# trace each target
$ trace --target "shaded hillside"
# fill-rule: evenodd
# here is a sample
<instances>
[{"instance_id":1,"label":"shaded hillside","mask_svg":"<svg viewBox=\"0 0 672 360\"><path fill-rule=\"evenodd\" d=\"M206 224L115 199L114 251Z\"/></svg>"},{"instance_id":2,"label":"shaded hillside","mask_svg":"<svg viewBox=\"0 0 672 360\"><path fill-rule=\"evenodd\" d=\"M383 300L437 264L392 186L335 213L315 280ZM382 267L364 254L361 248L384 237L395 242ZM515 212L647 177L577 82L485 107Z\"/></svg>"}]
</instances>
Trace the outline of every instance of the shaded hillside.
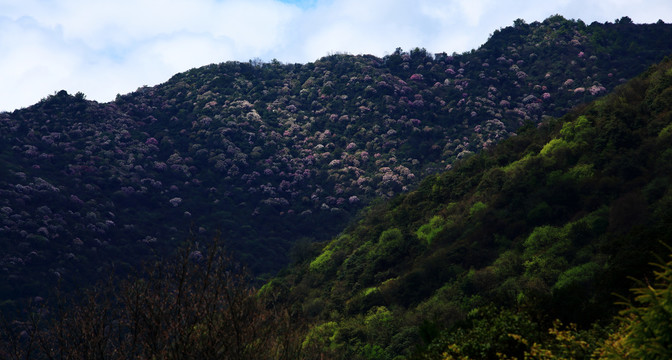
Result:
<instances>
[{"instance_id":1,"label":"shaded hillside","mask_svg":"<svg viewBox=\"0 0 672 360\"><path fill-rule=\"evenodd\" d=\"M61 279L64 286L77 286L111 267L123 274L150 256L162 256L192 232L208 237L219 230L229 247L258 273L273 272L288 262L288 250L297 241L325 240L341 231L356 212L376 198L389 198L415 187L421 177L450 168L451 164L512 135L524 123L536 124L549 115L562 115L572 107L603 94L672 51L670 24L635 25L623 18L616 24L586 24L556 16L527 25L522 21L498 31L479 49L466 54L430 54L419 48L406 53L399 49L387 57L332 55L309 64L253 63L226 63L190 70L154 87L145 87L105 105L86 100L82 93L72 96L60 91L31 107L0 115L0 287L2 298L42 296L47 285Z\"/></svg>"},{"instance_id":2,"label":"shaded hillside","mask_svg":"<svg viewBox=\"0 0 672 360\"><path fill-rule=\"evenodd\" d=\"M261 293L274 294L313 322L303 344L310 357L388 359L401 355L426 359L463 358L498 358L497 353L521 358L534 342L546 344L557 341L555 350L579 351L570 357L587 358L612 329L608 327L617 311L615 293L626 295L634 283L626 277L651 278L651 261L666 262L672 224L672 62L669 58L612 93L561 118L520 129L519 135L457 164L452 171L426 178L415 191L399 196L388 203L371 207L361 221L312 255L305 253L305 258L266 285ZM642 320L639 335L659 333L658 341L668 345L669 304L663 302L657 319ZM578 324L578 328L564 328L553 320ZM639 294L652 294L642 282ZM669 281L659 294L669 294ZM657 321L659 327L642 330ZM652 337L637 346L654 343Z\"/></svg>"}]
</instances>

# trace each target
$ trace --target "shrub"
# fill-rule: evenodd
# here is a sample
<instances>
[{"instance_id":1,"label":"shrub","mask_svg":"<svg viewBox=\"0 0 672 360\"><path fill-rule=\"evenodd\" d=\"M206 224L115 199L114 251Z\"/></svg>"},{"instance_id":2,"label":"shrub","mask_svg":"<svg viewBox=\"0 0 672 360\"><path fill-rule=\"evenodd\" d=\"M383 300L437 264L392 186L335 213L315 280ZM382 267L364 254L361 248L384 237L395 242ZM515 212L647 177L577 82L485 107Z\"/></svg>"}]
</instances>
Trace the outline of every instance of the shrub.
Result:
<instances>
[{"instance_id":1,"label":"shrub","mask_svg":"<svg viewBox=\"0 0 672 360\"><path fill-rule=\"evenodd\" d=\"M621 328L605 344L602 350L604 357L611 359L621 359L625 358L640 359L672 359L672 260L662 264L654 264L659 270L654 271L655 279L653 283L637 281L638 287L631 290L635 296L634 302L626 300L623 304L627 307L620 312Z\"/></svg>"}]
</instances>

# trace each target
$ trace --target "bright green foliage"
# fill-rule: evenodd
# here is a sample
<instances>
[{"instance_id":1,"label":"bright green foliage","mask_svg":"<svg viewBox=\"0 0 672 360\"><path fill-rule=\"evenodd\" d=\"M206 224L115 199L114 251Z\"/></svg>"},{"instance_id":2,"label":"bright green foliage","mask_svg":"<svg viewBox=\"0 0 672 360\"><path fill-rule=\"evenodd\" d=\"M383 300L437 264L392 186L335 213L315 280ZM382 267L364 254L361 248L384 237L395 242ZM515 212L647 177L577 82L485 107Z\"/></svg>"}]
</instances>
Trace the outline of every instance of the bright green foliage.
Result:
<instances>
[{"instance_id":1,"label":"bright green foliage","mask_svg":"<svg viewBox=\"0 0 672 360\"><path fill-rule=\"evenodd\" d=\"M565 229L548 226L541 226L534 229L532 233L527 238L523 244L525 248L525 253L526 257L531 257L535 255L546 254L550 251L551 255L560 253L565 250L568 245L567 240L567 235Z\"/></svg>"},{"instance_id":2,"label":"bright green foliage","mask_svg":"<svg viewBox=\"0 0 672 360\"><path fill-rule=\"evenodd\" d=\"M363 359L374 360L383 360L390 359L393 357L385 349L378 345L365 344L360 350L359 354Z\"/></svg>"},{"instance_id":3,"label":"bright green foliage","mask_svg":"<svg viewBox=\"0 0 672 360\"><path fill-rule=\"evenodd\" d=\"M571 268L560 274L557 281L553 287L555 289L562 290L588 282L595 278L596 275L600 269L599 265L593 262L589 262L584 264Z\"/></svg>"},{"instance_id":4,"label":"bright green foliage","mask_svg":"<svg viewBox=\"0 0 672 360\"><path fill-rule=\"evenodd\" d=\"M523 244L525 248L524 253L526 275L530 277L540 278L547 284L553 284L562 270L567 266L567 261L564 256L568 250L571 243L564 229L550 226L536 227Z\"/></svg>"},{"instance_id":5,"label":"bright green foliage","mask_svg":"<svg viewBox=\"0 0 672 360\"><path fill-rule=\"evenodd\" d=\"M475 216L483 213L488 207L486 204L480 201L476 201L471 207L469 211L469 215L471 216Z\"/></svg>"},{"instance_id":6,"label":"bright green foliage","mask_svg":"<svg viewBox=\"0 0 672 360\"><path fill-rule=\"evenodd\" d=\"M395 325L396 319L390 310L383 306L378 306L371 309L367 314L364 320L364 325L366 326L368 334L372 337L374 341L381 343L385 343L393 336L396 331L396 327Z\"/></svg>"},{"instance_id":7,"label":"bright green foliage","mask_svg":"<svg viewBox=\"0 0 672 360\"><path fill-rule=\"evenodd\" d=\"M540 155L545 156L550 156L559 151L565 150L569 150L569 143L563 139L557 138L548 142L540 151Z\"/></svg>"},{"instance_id":8,"label":"bright green foliage","mask_svg":"<svg viewBox=\"0 0 672 360\"><path fill-rule=\"evenodd\" d=\"M583 181L589 179L594 176L594 164L579 164L569 169L567 173L567 177L572 181L577 182Z\"/></svg>"},{"instance_id":9,"label":"bright green foliage","mask_svg":"<svg viewBox=\"0 0 672 360\"><path fill-rule=\"evenodd\" d=\"M308 331L302 343L302 348L308 351L313 349L318 351L322 351L333 348L333 343L336 336L338 327L336 322L330 321L315 326Z\"/></svg>"},{"instance_id":10,"label":"bright green foliage","mask_svg":"<svg viewBox=\"0 0 672 360\"><path fill-rule=\"evenodd\" d=\"M382 232L379 238L379 244L386 246L398 246L403 240L403 235L398 228L392 228Z\"/></svg>"},{"instance_id":11,"label":"bright green foliage","mask_svg":"<svg viewBox=\"0 0 672 360\"><path fill-rule=\"evenodd\" d=\"M321 254L312 261L311 262L309 267L311 271L319 272L323 272L327 270L330 266L330 262L334 251L332 248L328 247L323 250Z\"/></svg>"},{"instance_id":12,"label":"bright green foliage","mask_svg":"<svg viewBox=\"0 0 672 360\"><path fill-rule=\"evenodd\" d=\"M520 171L526 167L529 162L536 154L526 154L525 156L517 160L511 162L502 167L501 166L501 170L505 172L510 174L514 174L519 171Z\"/></svg>"},{"instance_id":13,"label":"bright green foliage","mask_svg":"<svg viewBox=\"0 0 672 360\"><path fill-rule=\"evenodd\" d=\"M421 226L416 232L416 236L421 240L427 243L427 245L431 245L432 242L436 235L444 229L445 221L441 216L437 215L430 219L429 223Z\"/></svg>"},{"instance_id":14,"label":"bright green foliage","mask_svg":"<svg viewBox=\"0 0 672 360\"><path fill-rule=\"evenodd\" d=\"M379 288L377 287L370 287L368 288L367 288L362 291L362 295L365 296L366 296L379 292Z\"/></svg>"},{"instance_id":15,"label":"bright green foliage","mask_svg":"<svg viewBox=\"0 0 672 360\"><path fill-rule=\"evenodd\" d=\"M672 136L672 124L669 124L659 132L658 137L662 140L669 140L670 136Z\"/></svg>"},{"instance_id":16,"label":"bright green foliage","mask_svg":"<svg viewBox=\"0 0 672 360\"><path fill-rule=\"evenodd\" d=\"M600 209L578 220L566 224L561 228L546 225L535 228L523 243L524 248L523 257L526 277L542 279L546 285L554 290L563 290L592 281L601 270L600 265L593 261L581 262L594 256L594 249L585 245L590 237L605 231L605 209ZM568 254L575 254L573 262L574 266L567 260L572 258Z\"/></svg>"},{"instance_id":17,"label":"bright green foliage","mask_svg":"<svg viewBox=\"0 0 672 360\"><path fill-rule=\"evenodd\" d=\"M580 142L585 144L589 142L591 137L595 132L594 126L588 118L584 115L581 115L574 121L565 123L559 133L563 138L569 141L575 141Z\"/></svg>"}]
</instances>

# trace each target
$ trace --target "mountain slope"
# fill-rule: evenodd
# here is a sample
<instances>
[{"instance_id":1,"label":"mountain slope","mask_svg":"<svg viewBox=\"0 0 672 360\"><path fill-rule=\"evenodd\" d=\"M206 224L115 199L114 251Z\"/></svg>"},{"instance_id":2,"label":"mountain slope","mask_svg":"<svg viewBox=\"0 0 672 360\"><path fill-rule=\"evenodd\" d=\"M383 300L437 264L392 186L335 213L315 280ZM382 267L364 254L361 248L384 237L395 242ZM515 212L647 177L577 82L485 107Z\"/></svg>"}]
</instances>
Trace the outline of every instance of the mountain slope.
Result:
<instances>
[{"instance_id":1,"label":"mountain slope","mask_svg":"<svg viewBox=\"0 0 672 360\"><path fill-rule=\"evenodd\" d=\"M145 87L105 105L87 101L82 94L57 93L28 108L0 115L0 241L2 277L0 293L6 299L44 295L46 285L61 279L64 286L77 287L111 268L123 275L148 258L167 254L191 232L206 238L219 231L229 247L258 274L273 272L288 263L292 244L328 239L341 231L361 208L378 198L389 198L415 187L422 177L450 168L451 164L512 135L525 122L536 124L549 115L561 115L576 105L605 93L672 51L670 24L634 25L625 18L615 24L586 24L556 16L530 25L518 20L514 26L499 30L480 49L464 54L430 54L419 48L406 53L400 50L387 57L333 55L308 64L226 63L190 70L154 87Z\"/></svg>"},{"instance_id":2,"label":"mountain slope","mask_svg":"<svg viewBox=\"0 0 672 360\"><path fill-rule=\"evenodd\" d=\"M520 358L533 342L551 342L546 329L554 328L553 320L578 324L580 329L596 328L583 335L595 347L616 311L614 292L625 295L633 284L626 276L642 279L651 275L650 263L670 250L663 245L672 230L672 161L672 60L668 59L610 94L557 120L550 120L537 127L528 127L497 146L458 163L452 171L426 178L417 189L370 209L362 220L314 254L289 268L262 288L262 293L275 294L311 320L312 326L303 343L310 356L389 359L399 355L442 359L441 354L479 358L496 358L496 352ZM517 334L530 341L526 346L507 334ZM586 347L582 356L591 354Z\"/></svg>"}]
</instances>

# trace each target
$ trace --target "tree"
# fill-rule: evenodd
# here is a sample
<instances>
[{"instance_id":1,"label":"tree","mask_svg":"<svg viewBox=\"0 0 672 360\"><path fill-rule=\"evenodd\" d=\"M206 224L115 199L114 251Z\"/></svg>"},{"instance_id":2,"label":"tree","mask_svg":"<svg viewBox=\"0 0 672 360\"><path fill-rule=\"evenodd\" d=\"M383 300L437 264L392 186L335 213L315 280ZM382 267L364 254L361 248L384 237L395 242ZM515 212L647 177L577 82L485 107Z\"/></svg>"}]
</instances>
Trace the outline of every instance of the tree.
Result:
<instances>
[{"instance_id":1,"label":"tree","mask_svg":"<svg viewBox=\"0 0 672 360\"><path fill-rule=\"evenodd\" d=\"M515 20L514 21L514 27L522 27L526 25L528 25L527 24L524 19L520 18L519 18Z\"/></svg>"}]
</instances>

